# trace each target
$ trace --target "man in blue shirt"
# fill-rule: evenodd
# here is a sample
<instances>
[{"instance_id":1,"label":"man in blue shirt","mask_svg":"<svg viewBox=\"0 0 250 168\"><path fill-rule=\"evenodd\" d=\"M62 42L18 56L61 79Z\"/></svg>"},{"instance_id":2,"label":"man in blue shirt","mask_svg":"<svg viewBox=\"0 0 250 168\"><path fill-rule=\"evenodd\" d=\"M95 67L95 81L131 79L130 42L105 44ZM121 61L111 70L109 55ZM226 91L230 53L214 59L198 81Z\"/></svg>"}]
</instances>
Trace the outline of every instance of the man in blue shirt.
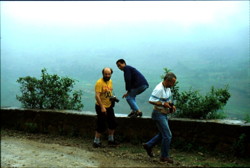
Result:
<instances>
[{"instance_id":1,"label":"man in blue shirt","mask_svg":"<svg viewBox=\"0 0 250 168\"><path fill-rule=\"evenodd\" d=\"M141 117L142 115L142 113L138 106L136 102L136 95L138 95L145 91L149 86L148 82L147 81L143 75L135 68L131 66L127 65L124 59L119 59L116 63L117 67L121 70L124 71L124 78L126 86L127 94L126 92L123 96L123 98L125 97L129 105L132 110L128 117Z\"/></svg>"}]
</instances>

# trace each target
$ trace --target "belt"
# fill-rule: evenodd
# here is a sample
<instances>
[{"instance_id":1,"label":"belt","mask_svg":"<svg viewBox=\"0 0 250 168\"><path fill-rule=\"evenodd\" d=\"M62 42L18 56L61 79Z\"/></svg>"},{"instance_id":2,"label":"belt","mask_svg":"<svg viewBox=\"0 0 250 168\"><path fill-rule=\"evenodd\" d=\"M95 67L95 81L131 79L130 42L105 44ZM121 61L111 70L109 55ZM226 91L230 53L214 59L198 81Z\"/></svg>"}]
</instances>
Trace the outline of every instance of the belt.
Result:
<instances>
[{"instance_id":1,"label":"belt","mask_svg":"<svg viewBox=\"0 0 250 168\"><path fill-rule=\"evenodd\" d=\"M163 114L169 114L169 112L170 114L169 109L165 109L157 108L157 106L154 106L154 110L156 110L162 113Z\"/></svg>"}]
</instances>

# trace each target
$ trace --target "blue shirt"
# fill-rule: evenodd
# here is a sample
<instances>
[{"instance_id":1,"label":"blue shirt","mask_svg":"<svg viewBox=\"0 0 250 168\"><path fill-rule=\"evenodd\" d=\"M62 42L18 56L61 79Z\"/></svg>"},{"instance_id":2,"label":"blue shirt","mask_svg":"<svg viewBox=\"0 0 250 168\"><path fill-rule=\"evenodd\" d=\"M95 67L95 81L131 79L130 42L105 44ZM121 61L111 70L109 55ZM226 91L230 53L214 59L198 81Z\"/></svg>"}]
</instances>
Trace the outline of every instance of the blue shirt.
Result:
<instances>
[{"instance_id":1,"label":"blue shirt","mask_svg":"<svg viewBox=\"0 0 250 168\"><path fill-rule=\"evenodd\" d=\"M145 85L149 86L148 82L147 81L143 75L135 68L131 66L127 65L126 65L123 70L124 72L124 78L126 85L126 90L129 91L132 89L138 88L139 87Z\"/></svg>"}]
</instances>

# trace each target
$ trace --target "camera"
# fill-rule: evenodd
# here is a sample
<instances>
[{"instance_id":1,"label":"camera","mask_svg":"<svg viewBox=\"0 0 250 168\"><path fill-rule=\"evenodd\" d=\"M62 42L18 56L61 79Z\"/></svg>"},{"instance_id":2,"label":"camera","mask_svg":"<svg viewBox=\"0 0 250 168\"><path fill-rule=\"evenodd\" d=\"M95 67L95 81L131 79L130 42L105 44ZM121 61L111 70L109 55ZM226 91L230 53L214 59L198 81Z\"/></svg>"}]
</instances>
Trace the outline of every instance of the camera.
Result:
<instances>
[{"instance_id":1,"label":"camera","mask_svg":"<svg viewBox=\"0 0 250 168\"><path fill-rule=\"evenodd\" d=\"M173 112L173 108L174 104L175 103L169 102L169 104L171 107L170 109L169 107L169 112L172 113Z\"/></svg>"},{"instance_id":2,"label":"camera","mask_svg":"<svg viewBox=\"0 0 250 168\"><path fill-rule=\"evenodd\" d=\"M120 101L117 97L116 99L116 96L111 96L110 99L110 101L118 103Z\"/></svg>"}]
</instances>

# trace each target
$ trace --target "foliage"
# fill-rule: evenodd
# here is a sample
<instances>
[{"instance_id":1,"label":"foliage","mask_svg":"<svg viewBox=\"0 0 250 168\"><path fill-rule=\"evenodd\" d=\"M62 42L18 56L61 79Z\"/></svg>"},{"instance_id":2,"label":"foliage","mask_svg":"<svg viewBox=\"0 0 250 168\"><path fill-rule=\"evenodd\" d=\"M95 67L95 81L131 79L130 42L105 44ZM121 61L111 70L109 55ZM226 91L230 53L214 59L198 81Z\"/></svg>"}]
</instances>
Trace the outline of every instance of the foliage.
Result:
<instances>
[{"instance_id":1,"label":"foliage","mask_svg":"<svg viewBox=\"0 0 250 168\"><path fill-rule=\"evenodd\" d=\"M233 144L232 149L233 154L238 157L240 157L245 156L246 152L247 144L246 146L246 141L247 137L246 139L246 134L244 133L240 135L237 141Z\"/></svg>"},{"instance_id":2,"label":"foliage","mask_svg":"<svg viewBox=\"0 0 250 168\"><path fill-rule=\"evenodd\" d=\"M181 93L178 100L177 101L177 105L178 109L176 115L176 117L184 117L198 119L206 119L223 118L223 116L218 114L218 110L222 109L222 108L226 103L230 96L227 86L225 89L216 89L212 87L209 93L208 93L204 96L200 95L198 91L194 91L190 89L189 91L185 91Z\"/></svg>"},{"instance_id":3,"label":"foliage","mask_svg":"<svg viewBox=\"0 0 250 168\"><path fill-rule=\"evenodd\" d=\"M244 120L247 122L245 123L250 123L250 115L248 114L246 114Z\"/></svg>"},{"instance_id":4,"label":"foliage","mask_svg":"<svg viewBox=\"0 0 250 168\"><path fill-rule=\"evenodd\" d=\"M17 100L19 100L24 108L28 108L49 109L62 109L79 110L83 108L83 104L81 102L82 95L82 91L73 91L73 86L76 82L74 80L67 77L60 77L56 74L52 75L48 74L45 68L40 71L42 72L41 79L36 79L38 78L28 76L26 77L21 77L16 81L21 84L20 89L22 96L16 96Z\"/></svg>"},{"instance_id":5,"label":"foliage","mask_svg":"<svg viewBox=\"0 0 250 168\"><path fill-rule=\"evenodd\" d=\"M203 96L198 92L200 91L190 89L189 91L179 92L178 81L177 81L172 89L173 94L173 98L176 102L175 103L177 110L175 114L174 112L174 116L178 118L183 118L204 119L213 119L224 118L223 114L219 113L218 114L218 110L222 109L226 104L229 98L230 98L230 94L228 90L228 85L224 88L220 89L215 89L212 85L210 92L209 92L204 96ZM165 73L170 72L170 70L166 68L164 68Z\"/></svg>"}]
</instances>

